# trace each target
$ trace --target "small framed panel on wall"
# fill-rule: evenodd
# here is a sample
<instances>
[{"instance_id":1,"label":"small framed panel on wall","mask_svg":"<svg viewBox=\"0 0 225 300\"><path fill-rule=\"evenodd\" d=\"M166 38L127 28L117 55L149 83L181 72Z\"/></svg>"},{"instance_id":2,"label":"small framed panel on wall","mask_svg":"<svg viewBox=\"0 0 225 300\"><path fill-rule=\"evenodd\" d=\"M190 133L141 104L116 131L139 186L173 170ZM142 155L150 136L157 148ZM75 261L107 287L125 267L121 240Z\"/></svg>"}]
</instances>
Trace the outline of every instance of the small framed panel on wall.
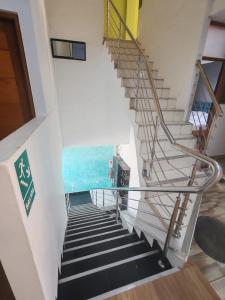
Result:
<instances>
[{"instance_id":1,"label":"small framed panel on wall","mask_svg":"<svg viewBox=\"0 0 225 300\"><path fill-rule=\"evenodd\" d=\"M52 55L54 58L65 59L75 60L86 61L86 43L84 42L68 40L51 38L50 40L51 42Z\"/></svg>"}]
</instances>

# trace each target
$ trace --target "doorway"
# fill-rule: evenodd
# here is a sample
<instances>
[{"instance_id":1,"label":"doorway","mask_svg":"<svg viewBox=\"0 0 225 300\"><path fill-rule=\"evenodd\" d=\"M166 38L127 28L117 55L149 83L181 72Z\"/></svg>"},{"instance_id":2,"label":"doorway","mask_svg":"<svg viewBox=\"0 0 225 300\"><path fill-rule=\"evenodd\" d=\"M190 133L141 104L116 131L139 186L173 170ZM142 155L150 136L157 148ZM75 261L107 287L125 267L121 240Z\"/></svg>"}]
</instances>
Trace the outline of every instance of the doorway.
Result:
<instances>
[{"instance_id":1,"label":"doorway","mask_svg":"<svg viewBox=\"0 0 225 300\"><path fill-rule=\"evenodd\" d=\"M18 17L16 13L0 11L0 86L0 141L12 133L35 117L35 113L31 90L28 73L25 56Z\"/></svg>"},{"instance_id":2,"label":"doorway","mask_svg":"<svg viewBox=\"0 0 225 300\"><path fill-rule=\"evenodd\" d=\"M15 298L14 296L11 288L5 273L2 265L0 261L0 299L3 300L15 300Z\"/></svg>"}]
</instances>

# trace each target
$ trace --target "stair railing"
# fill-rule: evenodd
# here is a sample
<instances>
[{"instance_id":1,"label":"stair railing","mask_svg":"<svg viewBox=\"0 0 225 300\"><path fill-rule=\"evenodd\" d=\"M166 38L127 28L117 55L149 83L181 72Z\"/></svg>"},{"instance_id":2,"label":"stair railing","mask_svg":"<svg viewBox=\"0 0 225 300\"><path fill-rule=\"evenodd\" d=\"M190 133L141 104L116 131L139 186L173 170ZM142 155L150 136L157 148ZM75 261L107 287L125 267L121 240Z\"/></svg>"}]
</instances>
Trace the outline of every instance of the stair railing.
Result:
<instances>
[{"instance_id":1,"label":"stair railing","mask_svg":"<svg viewBox=\"0 0 225 300\"><path fill-rule=\"evenodd\" d=\"M173 210L170 214L169 220L171 221L167 230L167 236L165 240L165 247L164 252L167 253L172 235L180 239L180 232L182 228L186 210L190 201L190 195L195 194L200 194L216 183L222 177L222 171L220 166L216 161L197 150L194 150L176 142L176 138L174 138L165 121L163 111L161 108L160 98L167 97L163 93L168 91L162 87L157 88L152 65L139 43L133 36L117 9L112 0L107 0L107 10L106 31L104 40L109 41L113 41L114 47L115 67L125 73L126 82L132 87L132 93L131 98L133 98L135 109L140 109L140 114L147 156L146 162L147 166L143 170L143 177L146 179L147 187L136 187L122 188L116 187L111 189L118 193L121 191L136 191L148 193L150 192L158 195L158 202L153 204L154 206L161 205L161 207L166 208L161 202L160 198L162 193L166 194L173 204ZM179 155L179 157L186 156L196 160L191 170L182 170L176 162L171 162L171 157L160 139L160 131L162 128L161 136L165 137L171 146ZM136 75L132 78L126 64L124 66L123 56L125 52L128 57L134 48L136 50L137 62L131 61L130 65ZM166 162L168 169L181 178L181 184L178 179L174 180L170 179L162 162ZM133 47L122 52L124 45L125 38L128 38ZM221 115L221 110L213 95L212 100L215 104L216 116ZM203 165L207 166L207 173L200 168ZM207 88L210 88L210 83L207 81ZM177 196L175 201L171 193ZM202 76L202 70L200 70Z\"/></svg>"}]
</instances>

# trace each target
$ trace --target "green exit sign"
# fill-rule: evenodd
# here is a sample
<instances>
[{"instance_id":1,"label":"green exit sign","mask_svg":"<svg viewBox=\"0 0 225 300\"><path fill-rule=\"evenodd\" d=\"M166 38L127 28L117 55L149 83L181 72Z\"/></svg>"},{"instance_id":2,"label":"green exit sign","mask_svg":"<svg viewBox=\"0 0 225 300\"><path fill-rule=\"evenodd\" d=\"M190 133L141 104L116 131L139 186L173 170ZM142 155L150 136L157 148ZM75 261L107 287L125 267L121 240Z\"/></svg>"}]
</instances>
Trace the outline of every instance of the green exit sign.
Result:
<instances>
[{"instance_id":1,"label":"green exit sign","mask_svg":"<svg viewBox=\"0 0 225 300\"><path fill-rule=\"evenodd\" d=\"M35 195L35 190L31 172L27 151L25 150L15 162L14 164L17 176L18 181L20 188L22 197L24 202L25 208L27 215L28 216L30 212Z\"/></svg>"}]
</instances>

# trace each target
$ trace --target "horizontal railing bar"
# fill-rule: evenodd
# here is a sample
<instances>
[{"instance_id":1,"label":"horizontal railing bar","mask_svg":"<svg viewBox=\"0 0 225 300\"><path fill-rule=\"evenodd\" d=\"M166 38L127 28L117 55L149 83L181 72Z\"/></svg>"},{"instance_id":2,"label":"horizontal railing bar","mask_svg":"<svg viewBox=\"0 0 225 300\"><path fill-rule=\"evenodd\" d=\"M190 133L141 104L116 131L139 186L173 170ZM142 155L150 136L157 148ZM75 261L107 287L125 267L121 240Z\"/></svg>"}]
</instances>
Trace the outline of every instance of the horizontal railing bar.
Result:
<instances>
[{"instance_id":1,"label":"horizontal railing bar","mask_svg":"<svg viewBox=\"0 0 225 300\"><path fill-rule=\"evenodd\" d=\"M164 188L166 187L154 188L150 187L149 189L138 189L134 188L130 190L137 191L164 191L173 192L196 193L201 192L209 188L217 182L222 176L222 170L219 164L214 160L207 157L196 151L182 145L176 143L176 142L166 124L163 116L160 103L151 73L149 64L148 60L140 46L137 41L133 36L122 17L120 15L114 3L110 0L108 1L112 7L117 15L117 16L127 32L131 40L139 51L143 57L147 67L147 72L150 84L153 94L153 98L155 99L155 103L160 123L165 133L171 144L174 148L199 160L207 164L211 167L213 171L211 176L209 176L205 182L197 187L190 186L186 187L178 187L178 190L175 186ZM119 190L118 188L114 190Z\"/></svg>"}]
</instances>

